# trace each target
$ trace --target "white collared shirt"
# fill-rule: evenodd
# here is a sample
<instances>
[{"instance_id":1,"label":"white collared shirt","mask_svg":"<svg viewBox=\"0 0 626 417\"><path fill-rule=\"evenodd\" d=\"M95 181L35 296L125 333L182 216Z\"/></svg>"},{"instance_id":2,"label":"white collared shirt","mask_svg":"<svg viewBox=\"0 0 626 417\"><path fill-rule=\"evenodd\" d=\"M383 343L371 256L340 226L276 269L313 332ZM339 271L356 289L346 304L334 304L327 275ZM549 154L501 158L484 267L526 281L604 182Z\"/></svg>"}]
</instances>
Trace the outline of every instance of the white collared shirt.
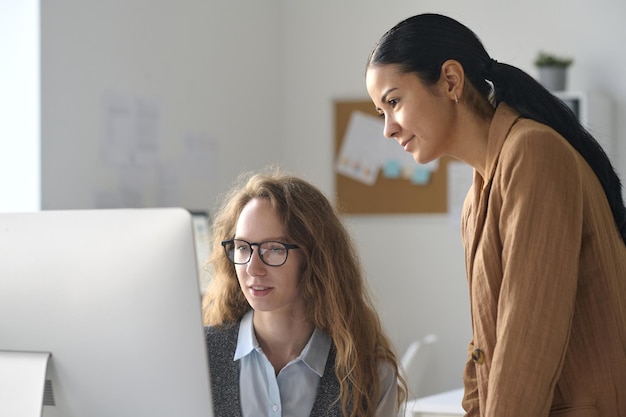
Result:
<instances>
[{"instance_id":1,"label":"white collared shirt","mask_svg":"<svg viewBox=\"0 0 626 417\"><path fill-rule=\"evenodd\" d=\"M330 337L316 328L299 356L290 362L276 375L272 365L263 352L256 339L252 322L254 310L250 310L241 320L237 345L233 360L240 360L240 392L243 417L256 417L260 416L277 417L293 417L308 416L312 408L320 380L323 375L331 343Z\"/></svg>"},{"instance_id":2,"label":"white collared shirt","mask_svg":"<svg viewBox=\"0 0 626 417\"><path fill-rule=\"evenodd\" d=\"M331 344L331 338L322 331L316 328L300 355L286 365L276 377L273 366L262 351L256 339L253 326L253 310L250 310L242 319L240 323L237 346L233 360L240 360L240 394L243 417L301 417L310 415L317 392L318 386L323 375ZM382 417L395 416L397 412L397 382L391 365L380 366L379 372L381 379L381 397L378 403L376 415Z\"/></svg>"}]
</instances>

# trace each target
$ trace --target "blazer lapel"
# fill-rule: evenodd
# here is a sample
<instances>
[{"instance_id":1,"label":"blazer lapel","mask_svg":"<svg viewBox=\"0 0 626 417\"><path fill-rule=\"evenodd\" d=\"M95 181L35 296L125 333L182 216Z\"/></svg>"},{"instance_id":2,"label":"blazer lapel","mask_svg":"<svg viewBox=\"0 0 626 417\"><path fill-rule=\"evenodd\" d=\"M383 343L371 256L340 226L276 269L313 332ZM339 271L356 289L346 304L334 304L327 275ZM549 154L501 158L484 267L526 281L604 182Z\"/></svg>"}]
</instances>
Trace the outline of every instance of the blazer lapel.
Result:
<instances>
[{"instance_id":1,"label":"blazer lapel","mask_svg":"<svg viewBox=\"0 0 626 417\"><path fill-rule=\"evenodd\" d=\"M487 213L489 196L499 157L505 141L512 127L520 117L516 111L504 103L501 103L497 108L490 126L486 159L486 177L484 180L477 171L474 172L472 203L470 212L472 217L468 219L467 227L471 228L468 234L472 239L466 247L466 264L468 267L468 277L471 284L473 265L477 248L481 238Z\"/></svg>"}]
</instances>

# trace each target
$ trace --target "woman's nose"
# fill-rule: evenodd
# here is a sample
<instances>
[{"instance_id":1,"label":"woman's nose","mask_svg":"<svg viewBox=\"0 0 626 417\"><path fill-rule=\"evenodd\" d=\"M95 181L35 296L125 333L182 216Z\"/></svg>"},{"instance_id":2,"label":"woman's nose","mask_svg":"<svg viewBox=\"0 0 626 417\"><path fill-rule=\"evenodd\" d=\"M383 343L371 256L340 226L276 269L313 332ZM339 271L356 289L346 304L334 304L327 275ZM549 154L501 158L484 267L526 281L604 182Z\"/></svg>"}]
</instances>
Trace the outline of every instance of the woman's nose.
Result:
<instances>
[{"instance_id":1,"label":"woman's nose","mask_svg":"<svg viewBox=\"0 0 626 417\"><path fill-rule=\"evenodd\" d=\"M385 118L384 130L383 133L386 138L393 138L399 131L399 126L393 117L386 115Z\"/></svg>"},{"instance_id":2,"label":"woman's nose","mask_svg":"<svg viewBox=\"0 0 626 417\"><path fill-rule=\"evenodd\" d=\"M265 267L265 265L260 256L259 252L259 248L255 248L252 252L251 257L247 265L247 269L249 273L253 273L257 271L263 270Z\"/></svg>"}]
</instances>

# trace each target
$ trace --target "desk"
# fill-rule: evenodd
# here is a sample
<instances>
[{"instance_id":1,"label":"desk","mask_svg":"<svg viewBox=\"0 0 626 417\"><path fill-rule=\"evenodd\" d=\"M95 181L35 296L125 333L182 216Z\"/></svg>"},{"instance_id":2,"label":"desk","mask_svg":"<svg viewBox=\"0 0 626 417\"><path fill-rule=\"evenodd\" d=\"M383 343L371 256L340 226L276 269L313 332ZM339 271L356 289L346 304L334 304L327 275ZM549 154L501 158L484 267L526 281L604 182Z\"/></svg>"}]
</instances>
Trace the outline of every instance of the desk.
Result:
<instances>
[{"instance_id":1,"label":"desk","mask_svg":"<svg viewBox=\"0 0 626 417\"><path fill-rule=\"evenodd\" d=\"M429 396L423 397L413 400L407 402L404 417L453 417L464 416L465 412L461 406L464 390L465 389L461 388Z\"/></svg>"}]
</instances>

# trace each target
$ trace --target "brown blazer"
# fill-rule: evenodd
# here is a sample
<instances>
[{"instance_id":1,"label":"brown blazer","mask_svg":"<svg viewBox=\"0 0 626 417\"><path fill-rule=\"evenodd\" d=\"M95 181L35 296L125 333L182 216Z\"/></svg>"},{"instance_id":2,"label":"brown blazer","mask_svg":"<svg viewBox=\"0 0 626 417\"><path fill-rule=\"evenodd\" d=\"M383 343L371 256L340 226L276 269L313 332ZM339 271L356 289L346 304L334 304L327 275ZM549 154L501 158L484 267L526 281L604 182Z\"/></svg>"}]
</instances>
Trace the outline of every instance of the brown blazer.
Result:
<instances>
[{"instance_id":1,"label":"brown blazer","mask_svg":"<svg viewBox=\"0 0 626 417\"><path fill-rule=\"evenodd\" d=\"M465 393L463 404L468 416L499 417L515 416L526 417L551 416L571 417L626 416L626 247L618 231L602 187L588 164L561 136L547 126L522 118L509 106L503 104L498 107L490 128L485 181L476 173L464 205L462 223L473 330L464 377Z\"/></svg>"}]
</instances>

